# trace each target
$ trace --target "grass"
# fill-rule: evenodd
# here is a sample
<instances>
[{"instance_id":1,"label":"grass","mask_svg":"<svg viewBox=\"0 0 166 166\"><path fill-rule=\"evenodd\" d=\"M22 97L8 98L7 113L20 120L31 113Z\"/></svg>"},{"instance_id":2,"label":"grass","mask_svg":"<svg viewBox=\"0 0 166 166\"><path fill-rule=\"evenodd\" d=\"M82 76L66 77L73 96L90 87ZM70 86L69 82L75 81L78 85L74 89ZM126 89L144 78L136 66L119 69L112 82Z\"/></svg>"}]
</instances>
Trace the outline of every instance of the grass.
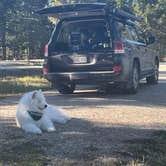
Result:
<instances>
[{"instance_id":1,"label":"grass","mask_svg":"<svg viewBox=\"0 0 166 166\"><path fill-rule=\"evenodd\" d=\"M0 100L6 98L4 96L0 96Z\"/></svg>"},{"instance_id":2,"label":"grass","mask_svg":"<svg viewBox=\"0 0 166 166\"><path fill-rule=\"evenodd\" d=\"M0 166L6 165L11 166L15 165L18 166L42 166L47 165L48 161L49 162L48 160L43 154L41 150L38 146L34 146L31 142L26 142L11 148L12 149L5 149L5 146L3 149L0 154Z\"/></svg>"},{"instance_id":3,"label":"grass","mask_svg":"<svg viewBox=\"0 0 166 166\"><path fill-rule=\"evenodd\" d=\"M140 161L144 161L144 165L157 166L165 166L166 164L166 132L164 131L157 131L159 132L155 132L153 136L151 138L147 139L136 139L127 141L128 145L128 151L129 151L133 154L134 160Z\"/></svg>"},{"instance_id":4,"label":"grass","mask_svg":"<svg viewBox=\"0 0 166 166\"><path fill-rule=\"evenodd\" d=\"M47 90L48 89L51 87L49 82L45 79L38 76L30 77L32 76L27 76L23 77L10 77L3 79L0 80L0 96L2 96L10 94L16 94L25 92L37 89Z\"/></svg>"},{"instance_id":5,"label":"grass","mask_svg":"<svg viewBox=\"0 0 166 166\"><path fill-rule=\"evenodd\" d=\"M1 60L0 65L7 66L28 66L26 65L31 66L42 66L43 65L43 61L45 60L41 59L35 59L33 60L32 58L31 60L27 61L29 60L20 60L12 61L14 60L6 61L2 61Z\"/></svg>"},{"instance_id":6,"label":"grass","mask_svg":"<svg viewBox=\"0 0 166 166\"><path fill-rule=\"evenodd\" d=\"M80 166L134 166L165 166L166 162L166 132L162 131L158 132L154 132L156 133L150 138L146 139L135 139L129 140L126 142L128 149L127 147L128 152L132 153L133 155L132 159L128 160L128 162L124 161L124 159L119 158L115 161L100 160L87 162L83 162L79 163ZM1 148L0 153L0 166L7 165L11 166L15 165L20 166L24 165L27 166L42 166L51 164L61 166L76 166L79 164L75 161L71 161L67 159L63 159L57 160L59 159L54 158L54 163L52 163L51 159L50 159L44 155L38 144L38 146L31 142L32 141L28 141L23 143L15 145L11 148L10 147L9 149L10 145L4 146L3 151Z\"/></svg>"}]
</instances>

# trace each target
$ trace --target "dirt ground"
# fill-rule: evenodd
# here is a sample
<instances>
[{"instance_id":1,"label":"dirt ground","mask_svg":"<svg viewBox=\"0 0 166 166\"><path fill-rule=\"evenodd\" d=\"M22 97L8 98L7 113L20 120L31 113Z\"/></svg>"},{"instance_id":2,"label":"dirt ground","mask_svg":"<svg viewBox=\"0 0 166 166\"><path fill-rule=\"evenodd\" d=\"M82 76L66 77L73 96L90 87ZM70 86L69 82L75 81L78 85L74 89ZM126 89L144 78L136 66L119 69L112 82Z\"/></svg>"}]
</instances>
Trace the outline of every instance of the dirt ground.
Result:
<instances>
[{"instance_id":1,"label":"dirt ground","mask_svg":"<svg viewBox=\"0 0 166 166\"><path fill-rule=\"evenodd\" d=\"M36 135L26 134L16 127L14 118L15 114L16 106L20 97L21 96L8 97L0 100L0 150L7 148L15 147L24 143L30 142L35 146L40 147L45 156L46 156L51 160L68 160L77 162L82 161L88 161L104 159L115 159L121 157L131 157L131 154L128 154L125 149L127 140L150 137L154 130L166 130L166 63L162 63L160 66L160 80L158 85L146 85L144 81L141 82L138 94L134 95L128 95L122 94L112 88L110 94L102 94L94 90L77 90L75 94L71 95L61 95L54 91L45 92L46 98L49 104L56 105L62 107L73 119L65 125L55 124L57 131L53 133L45 133L41 135ZM8 147L9 143L11 147Z\"/></svg>"}]
</instances>

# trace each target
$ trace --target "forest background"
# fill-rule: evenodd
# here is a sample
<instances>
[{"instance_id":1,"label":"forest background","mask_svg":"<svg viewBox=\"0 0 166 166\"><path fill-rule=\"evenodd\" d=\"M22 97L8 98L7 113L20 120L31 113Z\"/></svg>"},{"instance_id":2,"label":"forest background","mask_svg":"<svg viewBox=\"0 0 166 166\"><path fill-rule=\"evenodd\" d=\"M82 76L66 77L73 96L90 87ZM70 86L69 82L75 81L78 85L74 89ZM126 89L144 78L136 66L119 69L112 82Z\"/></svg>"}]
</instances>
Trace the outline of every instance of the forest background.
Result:
<instances>
[{"instance_id":1,"label":"forest background","mask_svg":"<svg viewBox=\"0 0 166 166\"><path fill-rule=\"evenodd\" d=\"M0 3L0 60L26 59L43 58L44 46L48 41L52 31L54 24L47 16L42 16L35 13L35 11L41 8L49 6L64 4L68 3L105 2L111 2L112 0L66 0L1 0ZM117 7L120 7L131 12L133 12L142 17L147 25L146 28L151 30L157 41L154 47L160 54L162 60L166 55L166 0L115 0Z\"/></svg>"}]
</instances>

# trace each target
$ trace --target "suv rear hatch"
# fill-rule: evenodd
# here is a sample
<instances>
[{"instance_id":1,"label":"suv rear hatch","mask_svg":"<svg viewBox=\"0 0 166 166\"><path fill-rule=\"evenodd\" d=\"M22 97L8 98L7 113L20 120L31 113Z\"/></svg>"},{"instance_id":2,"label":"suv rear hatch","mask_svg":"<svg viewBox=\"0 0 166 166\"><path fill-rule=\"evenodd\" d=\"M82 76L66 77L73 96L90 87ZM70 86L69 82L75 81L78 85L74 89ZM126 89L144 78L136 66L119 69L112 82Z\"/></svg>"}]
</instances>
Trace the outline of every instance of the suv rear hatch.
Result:
<instances>
[{"instance_id":1,"label":"suv rear hatch","mask_svg":"<svg viewBox=\"0 0 166 166\"><path fill-rule=\"evenodd\" d=\"M49 61L50 71L53 72L64 72L83 71L87 71L108 70L112 70L111 63L112 65L112 45L111 30L107 29L107 25L103 18L99 19L88 19L84 18L84 19L67 20L59 23L59 29L57 29L53 35L52 39L49 43L48 51L50 56L48 57Z\"/></svg>"},{"instance_id":2,"label":"suv rear hatch","mask_svg":"<svg viewBox=\"0 0 166 166\"><path fill-rule=\"evenodd\" d=\"M115 65L113 61L113 28L111 24L110 26L110 21L106 20L106 16L107 12L106 8L106 4L102 3L96 3L94 4L77 4L58 6L43 9L38 11L39 14L45 14L53 16L60 20L55 29L50 40L48 45L46 45L46 54L48 55L47 62L49 68L49 72L69 72L92 71L109 71L113 70L113 66Z\"/></svg>"}]
</instances>

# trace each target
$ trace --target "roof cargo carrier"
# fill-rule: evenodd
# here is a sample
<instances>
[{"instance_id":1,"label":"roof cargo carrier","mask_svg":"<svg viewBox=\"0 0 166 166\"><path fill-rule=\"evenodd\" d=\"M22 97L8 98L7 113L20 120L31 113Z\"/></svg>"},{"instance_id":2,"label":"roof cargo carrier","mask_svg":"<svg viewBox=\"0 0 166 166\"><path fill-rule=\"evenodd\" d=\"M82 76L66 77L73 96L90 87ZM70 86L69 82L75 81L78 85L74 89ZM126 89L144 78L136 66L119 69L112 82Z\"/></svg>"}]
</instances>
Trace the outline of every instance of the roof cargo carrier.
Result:
<instances>
[{"instance_id":1,"label":"roof cargo carrier","mask_svg":"<svg viewBox=\"0 0 166 166\"><path fill-rule=\"evenodd\" d=\"M114 7L114 5L103 3L81 3L79 4L69 4L56 6L44 8L37 11L36 12L36 13L41 14L45 14L61 19L72 17L77 17L92 16L96 16L101 15L99 16L109 15L119 19L137 21L142 22L142 18L139 17L129 13L119 8Z\"/></svg>"}]
</instances>

